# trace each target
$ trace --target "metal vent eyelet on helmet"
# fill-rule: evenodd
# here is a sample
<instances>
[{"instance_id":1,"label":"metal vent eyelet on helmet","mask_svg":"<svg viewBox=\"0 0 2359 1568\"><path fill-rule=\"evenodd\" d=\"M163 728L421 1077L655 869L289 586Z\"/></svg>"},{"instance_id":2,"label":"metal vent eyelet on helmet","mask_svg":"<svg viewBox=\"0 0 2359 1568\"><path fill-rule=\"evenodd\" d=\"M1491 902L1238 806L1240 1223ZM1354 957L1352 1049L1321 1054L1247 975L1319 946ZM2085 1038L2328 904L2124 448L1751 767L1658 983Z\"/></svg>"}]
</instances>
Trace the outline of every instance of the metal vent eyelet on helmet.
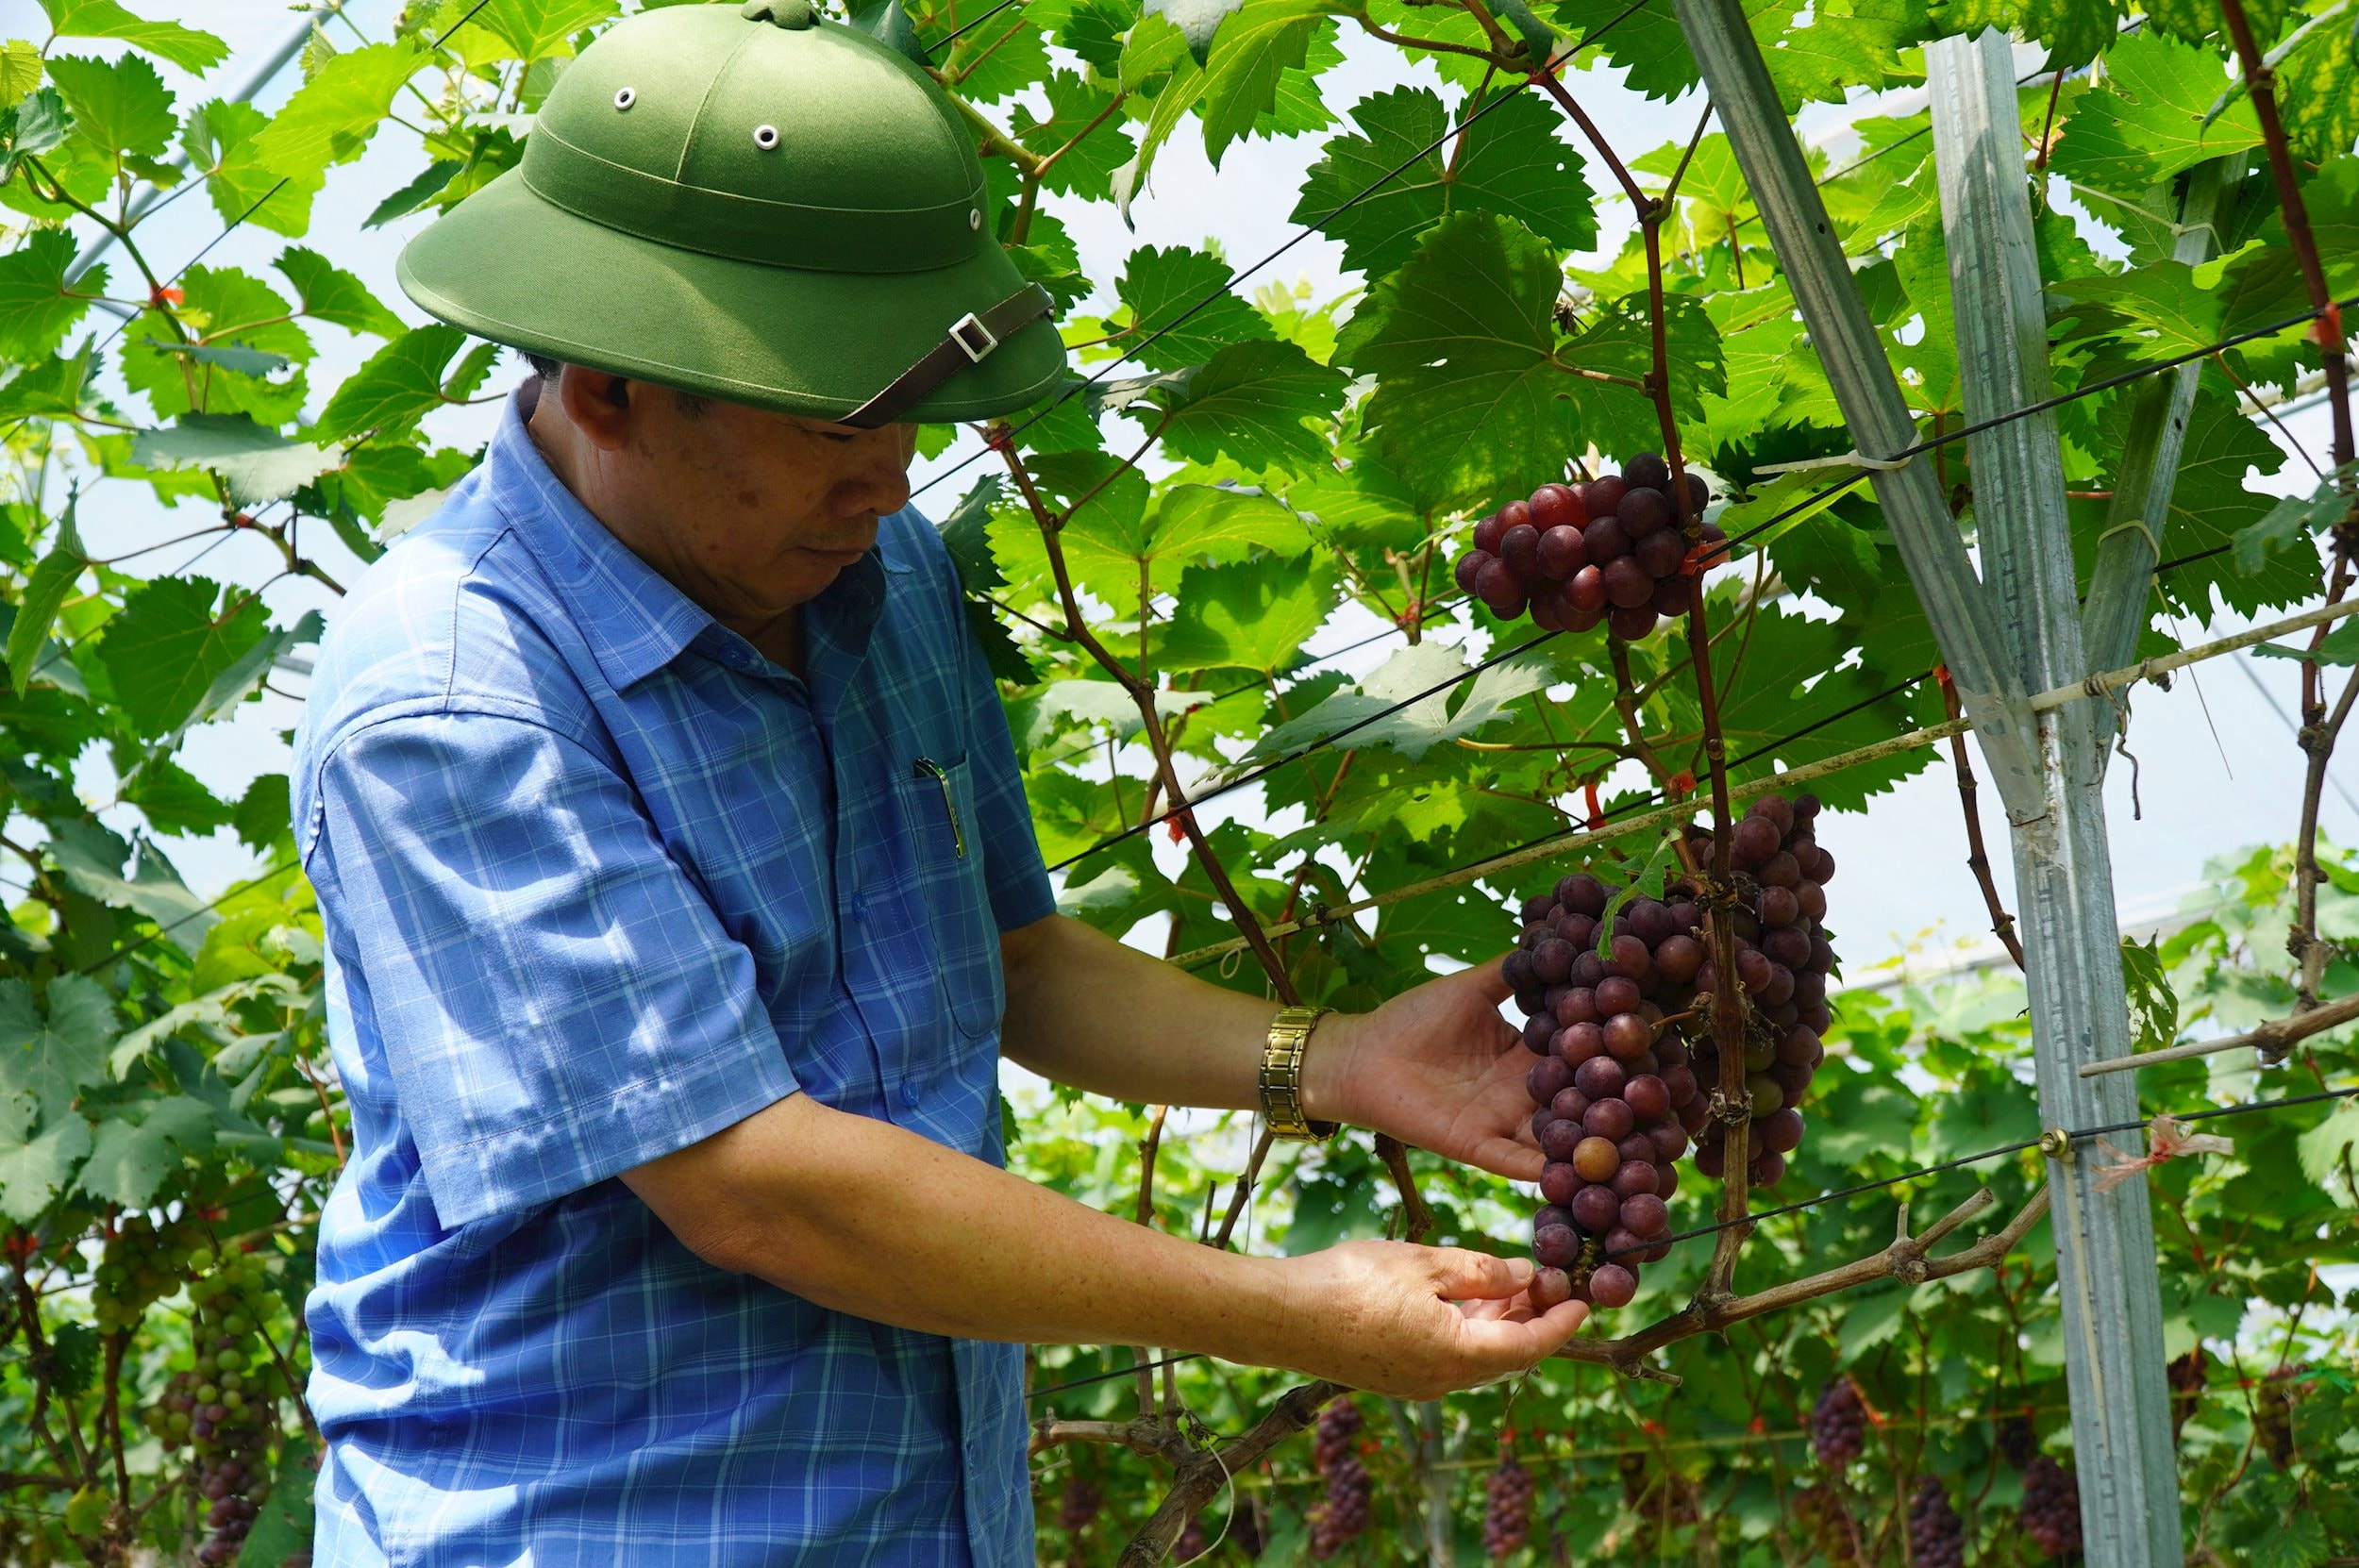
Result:
<instances>
[{"instance_id":1,"label":"metal vent eyelet on helmet","mask_svg":"<svg viewBox=\"0 0 2359 1568\"><path fill-rule=\"evenodd\" d=\"M969 225L971 231L979 229L981 223L981 215L979 209L970 209L969 219Z\"/></svg>"},{"instance_id":2,"label":"metal vent eyelet on helmet","mask_svg":"<svg viewBox=\"0 0 2359 1568\"><path fill-rule=\"evenodd\" d=\"M779 133L775 125L765 124L756 127L752 134L754 143L759 148L765 151L775 149L779 143Z\"/></svg>"},{"instance_id":3,"label":"metal vent eyelet on helmet","mask_svg":"<svg viewBox=\"0 0 2359 1568\"><path fill-rule=\"evenodd\" d=\"M636 100L635 89L627 86L617 90L613 98L614 108L621 111L627 111L632 108Z\"/></svg>"}]
</instances>

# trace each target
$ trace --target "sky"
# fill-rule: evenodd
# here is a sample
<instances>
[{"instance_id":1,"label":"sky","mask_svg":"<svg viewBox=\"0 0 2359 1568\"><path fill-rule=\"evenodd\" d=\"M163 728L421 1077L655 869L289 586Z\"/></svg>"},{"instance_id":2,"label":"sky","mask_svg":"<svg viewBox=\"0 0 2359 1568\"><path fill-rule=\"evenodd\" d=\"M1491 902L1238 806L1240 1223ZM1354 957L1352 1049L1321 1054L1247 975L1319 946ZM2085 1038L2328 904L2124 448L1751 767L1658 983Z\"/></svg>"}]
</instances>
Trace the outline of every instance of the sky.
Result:
<instances>
[{"instance_id":1,"label":"sky","mask_svg":"<svg viewBox=\"0 0 2359 1568\"><path fill-rule=\"evenodd\" d=\"M2138 689L2127 742L2137 765L2116 757L2106 783L2116 900L2126 926L2150 923L2185 900L2209 860L2255 842L2288 840L2296 829L2301 761L2293 735L2295 664L2238 654L2205 664L2168 690ZM1966 870L1957 792L1945 762L1876 799L1869 812L1830 818L1820 835L1844 866L1832 917L1853 972L1908 949L1938 970L1988 931L1980 892ZM1287 217L1321 137L1240 142L1213 169L1196 139L1183 133L1163 151L1129 229L1105 206L1065 213L1090 275L1111 277L1138 244L1211 244L1236 263L1260 258L1296 236ZM334 172L316 204L310 243L356 272L406 320L425 321L393 284L393 259L421 219L364 231L367 210L424 165L415 136L389 124L358 164ZM219 792L233 796L257 774L283 770L294 698L272 695L192 738L182 760ZM263 271L288 241L253 229L220 237L221 220L200 191L175 202L138 232L154 260L174 268L211 242L206 260ZM146 8L218 33L233 51L204 84L208 94L243 78L291 26L288 11L251 0L148 0ZM1574 89L1626 158L1693 131L1698 102L1648 103L1607 69L1574 77ZM210 521L194 507L169 513L135 487L109 485L104 510L86 505L81 521L95 548L109 554L157 543ZM1404 77L1394 51L1346 37L1346 64L1320 79L1336 109ZM1313 234L1252 281L1308 285L1321 298L1347 283L1337 245ZM258 868L253 857L226 834L171 851L192 884L208 895ZM261 580L279 564L268 545L247 537L209 550L197 569L219 579ZM2339 842L2359 842L2359 765L2343 763L2323 805L2322 825ZM328 325L310 326L322 349L311 384L331 389L373 346ZM311 607L334 614L334 595L303 579L281 580L265 592L282 623ZM1803 131L1841 157L1847 118L1903 106L1863 99L1846 110L1814 109ZM494 408L437 414L431 425L442 442L472 447L485 439ZM300 545L348 586L361 568L321 526ZM1380 623L1354 612L1336 618L1309 646L1313 655L1366 637ZM2014 899L2001 815L1987 786L1983 803L2002 896ZM0 36L46 35L33 0L0 0ZM352 0L346 14L371 39L388 34L392 0ZM2326 410L2317 407L2288 420L2292 435L2318 454L2327 450ZM142 558L142 570L184 567L196 549L181 545ZM1338 667L1363 673L1396 646L1381 642L1338 660ZM970 469L921 502L939 516L969 480ZM266 109L283 101L297 77L288 67L256 99ZM968 454L958 446L915 473L920 485ZM109 783L100 759L79 782L102 799ZM1258 809L1248 790L1206 815ZM2292 463L2272 488L2290 491L2306 471ZM343 47L359 41L338 22L329 34ZM1600 243L1616 247L1624 231L1609 225ZM1414 67L1409 79L1434 81L1428 68Z\"/></svg>"}]
</instances>

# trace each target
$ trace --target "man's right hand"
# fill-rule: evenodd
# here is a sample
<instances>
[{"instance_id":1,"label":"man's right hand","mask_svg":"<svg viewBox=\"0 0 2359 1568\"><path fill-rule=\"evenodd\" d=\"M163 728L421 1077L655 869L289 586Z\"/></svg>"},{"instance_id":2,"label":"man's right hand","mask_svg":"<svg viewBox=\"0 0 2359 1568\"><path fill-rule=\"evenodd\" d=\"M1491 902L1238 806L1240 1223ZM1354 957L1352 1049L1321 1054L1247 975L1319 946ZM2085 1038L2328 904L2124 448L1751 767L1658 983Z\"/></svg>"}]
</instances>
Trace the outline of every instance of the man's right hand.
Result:
<instances>
[{"instance_id":1,"label":"man's right hand","mask_svg":"<svg viewBox=\"0 0 2359 1568\"><path fill-rule=\"evenodd\" d=\"M1257 1359L1370 1392L1420 1400L1520 1375L1567 1342L1588 1315L1587 1306L1570 1301L1535 1315L1525 1293L1534 1274L1533 1262L1459 1248L1427 1247L1394 1242L1351 1242L1283 1261L1291 1307L1281 1323L1271 1326L1277 1343Z\"/></svg>"},{"instance_id":2,"label":"man's right hand","mask_svg":"<svg viewBox=\"0 0 2359 1568\"><path fill-rule=\"evenodd\" d=\"M825 1307L935 1334L1030 1343L1146 1345L1205 1352L1233 1362L1284 1367L1365 1389L1420 1399L1516 1375L1559 1347L1582 1323L1586 1309L1571 1302L1536 1315L1523 1293L1534 1272L1529 1259L1395 1243L1355 1242L1291 1259L1245 1257L1102 1213L887 1123L831 1109L799 1093L622 1177L693 1251L719 1268L752 1274Z\"/></svg>"}]
</instances>

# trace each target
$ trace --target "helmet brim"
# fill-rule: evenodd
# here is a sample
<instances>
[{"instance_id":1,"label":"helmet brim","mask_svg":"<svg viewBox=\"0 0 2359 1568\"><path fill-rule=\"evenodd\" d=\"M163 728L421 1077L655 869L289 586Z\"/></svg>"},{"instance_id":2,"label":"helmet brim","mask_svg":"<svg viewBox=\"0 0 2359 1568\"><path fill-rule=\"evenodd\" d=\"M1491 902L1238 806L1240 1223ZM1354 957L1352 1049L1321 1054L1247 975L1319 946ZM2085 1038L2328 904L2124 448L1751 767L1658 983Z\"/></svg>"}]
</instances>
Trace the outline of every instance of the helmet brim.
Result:
<instances>
[{"instance_id":1,"label":"helmet brim","mask_svg":"<svg viewBox=\"0 0 2359 1568\"><path fill-rule=\"evenodd\" d=\"M1024 286L1026 280L999 245L984 244L966 261L931 271L863 274L774 267L664 245L604 226L543 200L513 169L484 186L410 242L397 259L396 276L407 296L435 318L496 342L580 365L773 411L831 421L852 412L938 344L960 317L987 309ZM955 373L902 416L909 421L941 423L991 417L1029 407L1056 388L1065 375L1065 352L1054 325L1044 318L1014 333L979 361Z\"/></svg>"}]
</instances>

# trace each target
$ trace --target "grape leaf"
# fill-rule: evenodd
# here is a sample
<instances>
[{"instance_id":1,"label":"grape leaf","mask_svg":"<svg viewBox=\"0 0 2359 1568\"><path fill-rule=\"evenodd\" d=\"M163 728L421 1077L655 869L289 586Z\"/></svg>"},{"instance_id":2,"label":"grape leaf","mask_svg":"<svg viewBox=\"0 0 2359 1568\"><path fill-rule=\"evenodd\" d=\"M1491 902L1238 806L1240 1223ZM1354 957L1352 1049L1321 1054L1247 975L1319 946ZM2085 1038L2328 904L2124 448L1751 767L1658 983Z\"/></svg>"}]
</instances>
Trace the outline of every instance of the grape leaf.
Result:
<instances>
[{"instance_id":1,"label":"grape leaf","mask_svg":"<svg viewBox=\"0 0 2359 1568\"><path fill-rule=\"evenodd\" d=\"M1301 555L1313 543L1307 527L1287 507L1263 494L1209 485L1182 484L1166 489L1158 499L1150 545L1153 559L1231 563L1243 560L1257 547L1287 559Z\"/></svg>"},{"instance_id":2,"label":"grape leaf","mask_svg":"<svg viewBox=\"0 0 2359 1568\"><path fill-rule=\"evenodd\" d=\"M2306 552L2276 553L2259 573L2241 570L2231 552L2207 556L2202 553L2224 544L2268 511L2274 497L2247 491L2244 481L2249 470L2274 475L2287 460L2286 454L2226 396L2205 388L2192 407L2163 544L2163 554L2183 563L2155 579L2162 601L2176 610L2208 620L2216 611L2213 595L2243 614L2300 602L2317 592L2317 559ZM2103 426L2109 432L2129 414L2134 400L2121 399L2106 411ZM2116 454L2127 443L2117 438L2106 443Z\"/></svg>"},{"instance_id":3,"label":"grape leaf","mask_svg":"<svg viewBox=\"0 0 2359 1568\"><path fill-rule=\"evenodd\" d=\"M8 181L21 158L47 154L66 144L73 130L72 118L55 87L42 86L25 96L20 103L0 112L0 182ZM109 177L108 166L92 162L88 165L96 177L83 179L84 184L101 188ZM35 204L25 209L48 217L52 204L40 202L25 192L22 200ZM50 169L71 187L75 182L71 173L61 174L53 160ZM57 220L62 222L71 209L58 207ZM67 157L75 151L67 147Z\"/></svg>"},{"instance_id":4,"label":"grape leaf","mask_svg":"<svg viewBox=\"0 0 2359 1568\"><path fill-rule=\"evenodd\" d=\"M507 47L505 55L468 50L470 61L507 58L532 60L573 53L568 41L578 31L613 17L617 8L616 0L488 0L472 13L471 25L494 36Z\"/></svg>"},{"instance_id":5,"label":"grape leaf","mask_svg":"<svg viewBox=\"0 0 2359 1568\"><path fill-rule=\"evenodd\" d=\"M78 1116L68 1115L56 1121L35 1140L11 1145L0 1142L0 1213L21 1225L30 1225L38 1219L55 1195L70 1187L75 1170L90 1148L90 1125Z\"/></svg>"},{"instance_id":6,"label":"grape leaf","mask_svg":"<svg viewBox=\"0 0 2359 1568\"><path fill-rule=\"evenodd\" d=\"M244 103L216 98L191 114L181 140L193 170L206 178L209 196L225 222L251 224L282 235L296 236L308 230L311 200L325 185L324 169L313 169L284 176L262 166L256 138L268 123L262 112Z\"/></svg>"},{"instance_id":7,"label":"grape leaf","mask_svg":"<svg viewBox=\"0 0 2359 1568\"><path fill-rule=\"evenodd\" d=\"M42 84L44 63L39 47L26 39L0 42L0 109L12 108Z\"/></svg>"},{"instance_id":8,"label":"grape leaf","mask_svg":"<svg viewBox=\"0 0 2359 1568\"><path fill-rule=\"evenodd\" d=\"M1163 445L1194 462L1211 463L1223 457L1251 469L1280 468L1304 472L1327 460L1327 442L1309 423L1329 419L1344 401L1348 380L1341 372L1318 364L1292 342L1249 341L1223 346L1180 388L1167 388L1158 394L1169 416L1162 425Z\"/></svg>"},{"instance_id":9,"label":"grape leaf","mask_svg":"<svg viewBox=\"0 0 2359 1568\"><path fill-rule=\"evenodd\" d=\"M359 157L388 114L396 91L427 61L424 53L409 40L396 40L339 54L321 68L255 138L255 156L261 168L276 175L297 179Z\"/></svg>"},{"instance_id":10,"label":"grape leaf","mask_svg":"<svg viewBox=\"0 0 2359 1568\"><path fill-rule=\"evenodd\" d=\"M2345 1161L2359 1142L2359 1101L2347 1099L2337 1105L2314 1127L2301 1134L2295 1143L2300 1167L2311 1181L2341 1201L2349 1190L2341 1180Z\"/></svg>"},{"instance_id":11,"label":"grape leaf","mask_svg":"<svg viewBox=\"0 0 2359 1568\"><path fill-rule=\"evenodd\" d=\"M1444 137L1450 125L1439 96L1425 89L1398 88L1364 98L1349 111L1360 131L1329 139L1305 179L1291 220L1313 225L1345 246L1345 265L1375 275L1401 265L1420 234L1452 210L1484 209L1516 218L1534 232L1568 250L1586 249L1596 239L1595 197L1572 151L1556 133L1562 116L1529 94L1515 94L1466 128L1464 147ZM1345 204L1373 185L1376 192L1345 210Z\"/></svg>"},{"instance_id":12,"label":"grape leaf","mask_svg":"<svg viewBox=\"0 0 2359 1568\"><path fill-rule=\"evenodd\" d=\"M219 37L172 22L144 21L113 0L40 0L58 37L121 40L194 74L203 74L227 56L228 47Z\"/></svg>"},{"instance_id":13,"label":"grape leaf","mask_svg":"<svg viewBox=\"0 0 2359 1568\"><path fill-rule=\"evenodd\" d=\"M381 347L339 388L319 417L311 434L334 442L367 430L381 435L407 430L428 412L443 404L443 372L467 339L457 327L437 324L409 330Z\"/></svg>"},{"instance_id":14,"label":"grape leaf","mask_svg":"<svg viewBox=\"0 0 2359 1568\"><path fill-rule=\"evenodd\" d=\"M203 577L153 578L132 590L100 639L97 654L113 682L117 701L135 734L150 739L168 734L187 721L212 682L266 635L268 614L257 596L233 588L227 593Z\"/></svg>"},{"instance_id":15,"label":"grape leaf","mask_svg":"<svg viewBox=\"0 0 2359 1568\"><path fill-rule=\"evenodd\" d=\"M50 981L44 997L37 1000L30 983L22 977L0 978L0 1093L30 1097L48 1119L66 1114L82 1090L108 1081L107 1051L116 1035L112 999L102 986L85 976L66 975Z\"/></svg>"},{"instance_id":16,"label":"grape leaf","mask_svg":"<svg viewBox=\"0 0 2359 1568\"><path fill-rule=\"evenodd\" d=\"M1146 13L1163 15L1178 27L1198 63L1205 63L1215 34L1220 25L1238 9L1245 0L1147 0L1144 8Z\"/></svg>"},{"instance_id":17,"label":"grape leaf","mask_svg":"<svg viewBox=\"0 0 2359 1568\"><path fill-rule=\"evenodd\" d=\"M1275 337L1270 325L1247 303L1227 292L1230 269L1217 255L1183 247L1160 248L1149 246L1133 251L1127 260L1117 293L1130 312L1131 326L1117 342L1131 358L1158 371L1201 364L1225 344Z\"/></svg>"},{"instance_id":18,"label":"grape leaf","mask_svg":"<svg viewBox=\"0 0 2359 1568\"><path fill-rule=\"evenodd\" d=\"M1285 667L1326 618L1333 604L1333 573L1325 562L1313 557L1303 568L1276 571L1265 561L1189 567L1182 573L1179 592L1180 605L1168 633L1154 649L1155 663L1168 670L1236 667L1266 672Z\"/></svg>"},{"instance_id":19,"label":"grape leaf","mask_svg":"<svg viewBox=\"0 0 2359 1568\"><path fill-rule=\"evenodd\" d=\"M362 228L374 228L418 210L431 203L465 166L460 159L438 159L432 162L412 180L378 203L362 223Z\"/></svg>"},{"instance_id":20,"label":"grape leaf","mask_svg":"<svg viewBox=\"0 0 2359 1568\"><path fill-rule=\"evenodd\" d=\"M294 286L303 315L387 340L406 330L401 319L380 303L354 275L336 267L317 251L294 246L280 254L274 266Z\"/></svg>"},{"instance_id":21,"label":"grape leaf","mask_svg":"<svg viewBox=\"0 0 2359 1568\"><path fill-rule=\"evenodd\" d=\"M121 799L142 810L154 832L168 835L206 835L232 822L234 809L176 763L166 758L150 758L131 775L121 792Z\"/></svg>"},{"instance_id":22,"label":"grape leaf","mask_svg":"<svg viewBox=\"0 0 2359 1568\"><path fill-rule=\"evenodd\" d=\"M239 799L233 810L232 825L240 841L258 853L264 853L291 834L291 799L288 776L283 774L265 774L255 778Z\"/></svg>"},{"instance_id":23,"label":"grape leaf","mask_svg":"<svg viewBox=\"0 0 2359 1568\"><path fill-rule=\"evenodd\" d=\"M1218 27L1203 68L1201 101L1205 152L1216 169L1227 145L1249 133L1258 118L1274 107L1279 81L1285 70L1304 66L1310 39L1319 20L1333 8L1333 0L1248 0Z\"/></svg>"},{"instance_id":24,"label":"grape leaf","mask_svg":"<svg viewBox=\"0 0 2359 1568\"><path fill-rule=\"evenodd\" d=\"M1438 509L1531 487L1525 479L1554 476L1570 441L1567 376L1557 360L1553 309L1562 281L1556 250L1521 224L1495 213L1457 212L1424 233L1405 265L1379 280L1339 337L1337 359L1351 369L1380 377L1364 411L1364 425L1420 508Z\"/></svg>"},{"instance_id":25,"label":"grape leaf","mask_svg":"<svg viewBox=\"0 0 2359 1568\"><path fill-rule=\"evenodd\" d=\"M2250 101L2242 99L2207 125L2204 118L2229 84L2217 56L2155 32L2129 35L2105 55L2106 88L2082 96L2065 125L2050 166L2069 180L2132 197L2198 163L2261 144L2258 123Z\"/></svg>"},{"instance_id":26,"label":"grape leaf","mask_svg":"<svg viewBox=\"0 0 2359 1568\"><path fill-rule=\"evenodd\" d=\"M56 541L26 579L7 638L6 656L13 695L24 698L59 610L72 592L87 560L75 525L75 502L71 497L60 519Z\"/></svg>"},{"instance_id":27,"label":"grape leaf","mask_svg":"<svg viewBox=\"0 0 2359 1568\"><path fill-rule=\"evenodd\" d=\"M1973 36L1993 25L2046 46L2045 69L2076 69L2085 65L2113 42L2116 35L2116 11L2110 0L1933 0L1931 9L1939 32Z\"/></svg>"},{"instance_id":28,"label":"grape leaf","mask_svg":"<svg viewBox=\"0 0 2359 1568\"><path fill-rule=\"evenodd\" d=\"M196 468L221 475L234 503L246 508L287 495L337 466L342 459L339 449L294 442L243 415L183 414L173 426L141 431L133 442L133 460L143 466L163 469Z\"/></svg>"},{"instance_id":29,"label":"grape leaf","mask_svg":"<svg viewBox=\"0 0 2359 1568\"><path fill-rule=\"evenodd\" d=\"M48 72L73 115L77 131L117 158L156 158L165 151L176 126L172 96L153 64L137 54L126 54L112 61L68 56L50 59Z\"/></svg>"},{"instance_id":30,"label":"grape leaf","mask_svg":"<svg viewBox=\"0 0 2359 1568\"><path fill-rule=\"evenodd\" d=\"M1401 649L1352 687L1334 692L1297 718L1270 727L1239 766L1290 754L1332 738L1352 748L1384 744L1416 759L1436 744L1468 735L1508 713L1511 703L1549 684L1551 673L1545 659L1529 656L1501 661L1473 676L1462 650L1434 641ZM1402 702L1407 704L1389 715L1383 710Z\"/></svg>"},{"instance_id":31,"label":"grape leaf","mask_svg":"<svg viewBox=\"0 0 2359 1568\"><path fill-rule=\"evenodd\" d=\"M1049 192L1097 200L1109 195L1113 172L1135 154L1135 145L1120 125L1119 115L1109 113L1115 102L1113 95L1072 72L1053 72L1043 86L1049 111L1046 119L1035 119L1029 105L1018 104L1013 128L1017 142L1041 156L1058 155L1041 184Z\"/></svg>"},{"instance_id":32,"label":"grape leaf","mask_svg":"<svg viewBox=\"0 0 2359 1568\"><path fill-rule=\"evenodd\" d=\"M2341 16L2331 22L2324 14L2317 20L2328 24L2313 29L2274 70L2274 85L2288 141L2297 158L2317 166L2339 161L2348 168L2354 142L2359 142L2359 25Z\"/></svg>"},{"instance_id":33,"label":"grape leaf","mask_svg":"<svg viewBox=\"0 0 2359 1568\"><path fill-rule=\"evenodd\" d=\"M59 826L47 847L48 857L74 890L105 905L128 909L158 923L171 939L191 951L218 917L186 885L167 859L150 844L142 842L134 876L125 879L121 872L127 851L122 841L92 819Z\"/></svg>"},{"instance_id":34,"label":"grape leaf","mask_svg":"<svg viewBox=\"0 0 2359 1568\"><path fill-rule=\"evenodd\" d=\"M19 420L48 415L68 416L79 411L96 339L86 339L81 348L72 355L58 355L33 361L0 389L0 419Z\"/></svg>"},{"instance_id":35,"label":"grape leaf","mask_svg":"<svg viewBox=\"0 0 2359 1568\"><path fill-rule=\"evenodd\" d=\"M63 228L36 228L18 248L0 258L0 353L10 359L42 359L56 350L90 307L90 296L107 293L107 268L94 266L69 291L65 267L74 264L74 234Z\"/></svg>"},{"instance_id":36,"label":"grape leaf","mask_svg":"<svg viewBox=\"0 0 2359 1568\"><path fill-rule=\"evenodd\" d=\"M135 1122L121 1110L98 1124L95 1138L76 1180L83 1191L101 1200L134 1209L149 1204L166 1176L178 1166L182 1153L200 1155L212 1147L215 1117L211 1107L188 1095L175 1095L133 1104L141 1113Z\"/></svg>"}]
</instances>

